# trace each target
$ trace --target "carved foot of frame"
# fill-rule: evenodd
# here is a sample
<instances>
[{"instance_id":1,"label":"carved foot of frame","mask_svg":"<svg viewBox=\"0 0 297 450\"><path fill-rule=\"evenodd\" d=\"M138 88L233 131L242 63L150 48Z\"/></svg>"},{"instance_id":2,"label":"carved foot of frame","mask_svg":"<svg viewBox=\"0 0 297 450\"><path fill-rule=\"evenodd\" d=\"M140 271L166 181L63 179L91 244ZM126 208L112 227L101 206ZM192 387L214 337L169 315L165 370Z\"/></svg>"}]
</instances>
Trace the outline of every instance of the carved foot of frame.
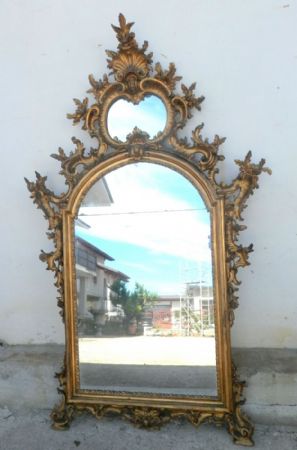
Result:
<instances>
[{"instance_id":1,"label":"carved foot of frame","mask_svg":"<svg viewBox=\"0 0 297 450\"><path fill-rule=\"evenodd\" d=\"M243 396L243 390L246 384L244 381L240 381L237 374L236 364L232 363L233 396L234 413L227 414L225 420L226 420L227 428L229 432L232 436L235 443L239 445L246 446L253 446L254 444L252 437L254 431L254 427L249 419L245 413L241 409L241 405L245 404L245 400Z\"/></svg>"},{"instance_id":2,"label":"carved foot of frame","mask_svg":"<svg viewBox=\"0 0 297 450\"><path fill-rule=\"evenodd\" d=\"M75 407L66 403L65 398L63 398L60 403L61 404L56 405L53 409L50 416L52 420L52 428L56 430L66 430L69 428L70 424L74 417L75 409Z\"/></svg>"},{"instance_id":3,"label":"carved foot of frame","mask_svg":"<svg viewBox=\"0 0 297 450\"><path fill-rule=\"evenodd\" d=\"M241 410L239 407L238 407L233 415L227 416L227 427L229 432L232 436L235 444L252 447L254 444L254 440L253 442L252 437L254 430L254 428L249 419Z\"/></svg>"}]
</instances>

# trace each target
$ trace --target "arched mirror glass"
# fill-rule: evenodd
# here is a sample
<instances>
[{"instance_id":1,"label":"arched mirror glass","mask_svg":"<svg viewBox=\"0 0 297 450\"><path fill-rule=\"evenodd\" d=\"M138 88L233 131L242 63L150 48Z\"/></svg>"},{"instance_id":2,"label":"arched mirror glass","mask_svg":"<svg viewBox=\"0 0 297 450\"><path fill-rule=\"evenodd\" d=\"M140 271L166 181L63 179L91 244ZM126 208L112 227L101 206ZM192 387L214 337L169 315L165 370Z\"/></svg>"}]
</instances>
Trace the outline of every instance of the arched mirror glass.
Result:
<instances>
[{"instance_id":1,"label":"arched mirror glass","mask_svg":"<svg viewBox=\"0 0 297 450\"><path fill-rule=\"evenodd\" d=\"M211 216L199 192L184 176L169 168L150 163L133 163L112 171L98 180L86 194L79 210L75 228L75 239L77 295L77 306L80 382L81 389L156 393L199 396L217 396L217 390L214 300L211 244Z\"/></svg>"},{"instance_id":2,"label":"arched mirror glass","mask_svg":"<svg viewBox=\"0 0 297 450\"><path fill-rule=\"evenodd\" d=\"M136 127L148 133L151 139L164 130L166 123L167 116L166 109L162 101L155 94L150 96L146 96L139 104L134 104L124 99L117 100L111 107L108 113L108 128L110 136L124 142L128 136L133 130Z\"/></svg>"}]
</instances>

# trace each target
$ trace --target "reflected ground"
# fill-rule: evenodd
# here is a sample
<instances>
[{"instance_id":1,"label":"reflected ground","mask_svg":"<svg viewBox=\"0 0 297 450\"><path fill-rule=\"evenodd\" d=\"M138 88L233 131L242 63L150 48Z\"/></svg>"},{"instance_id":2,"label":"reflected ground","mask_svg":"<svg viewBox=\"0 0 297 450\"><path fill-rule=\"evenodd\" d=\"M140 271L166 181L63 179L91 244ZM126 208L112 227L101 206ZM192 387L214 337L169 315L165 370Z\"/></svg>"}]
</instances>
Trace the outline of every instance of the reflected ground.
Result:
<instances>
[{"instance_id":1,"label":"reflected ground","mask_svg":"<svg viewBox=\"0 0 297 450\"><path fill-rule=\"evenodd\" d=\"M136 336L138 337L94 338L80 338L79 343L81 385L82 389L101 389L106 390L176 394L216 396L216 373L214 369L215 363L215 338L181 337L158 337Z\"/></svg>"}]
</instances>

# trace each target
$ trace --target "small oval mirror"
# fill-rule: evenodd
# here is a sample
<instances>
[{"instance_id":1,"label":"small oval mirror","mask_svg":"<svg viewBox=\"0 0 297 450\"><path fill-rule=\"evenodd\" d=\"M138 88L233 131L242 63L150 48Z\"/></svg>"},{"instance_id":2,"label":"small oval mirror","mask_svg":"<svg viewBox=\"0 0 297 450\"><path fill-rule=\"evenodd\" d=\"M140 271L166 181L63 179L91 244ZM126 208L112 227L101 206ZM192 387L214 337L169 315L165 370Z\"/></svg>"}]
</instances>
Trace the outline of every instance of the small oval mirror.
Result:
<instances>
[{"instance_id":1,"label":"small oval mirror","mask_svg":"<svg viewBox=\"0 0 297 450\"><path fill-rule=\"evenodd\" d=\"M109 133L112 138L117 138L125 143L127 135L131 133L135 127L148 133L152 139L160 132L164 130L166 123L167 116L166 109L163 102L155 94L150 96L146 96L140 103L136 105L124 99L121 99L115 102L111 107L108 113L108 127Z\"/></svg>"}]
</instances>

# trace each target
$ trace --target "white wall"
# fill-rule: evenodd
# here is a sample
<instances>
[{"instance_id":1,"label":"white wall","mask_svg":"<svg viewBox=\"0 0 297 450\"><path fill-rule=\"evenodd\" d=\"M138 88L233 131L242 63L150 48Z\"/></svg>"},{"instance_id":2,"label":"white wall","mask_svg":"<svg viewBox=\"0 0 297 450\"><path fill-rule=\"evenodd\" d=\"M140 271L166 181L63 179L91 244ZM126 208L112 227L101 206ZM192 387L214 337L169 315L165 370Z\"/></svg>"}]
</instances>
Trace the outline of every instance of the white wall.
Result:
<instances>
[{"instance_id":1,"label":"white wall","mask_svg":"<svg viewBox=\"0 0 297 450\"><path fill-rule=\"evenodd\" d=\"M201 121L205 121L204 135L211 137L216 133L228 138L222 150L227 157L223 172L227 180L237 173L232 159L243 157L252 148L255 161L265 156L274 176L262 175L259 189L250 200L245 215L248 228L242 235L243 243L255 243L255 251L251 257L251 266L241 273L240 303L233 332L233 345L248 347L297 347L297 302L296 298L297 210L296 178L297 146L296 132L297 118L297 32L297 1L265 0L155 0L148 2L133 0L100 1L96 0L2 0L0 8L1 58L0 82L1 114L1 132L0 137L2 166L1 189L1 300L0 337L10 343L63 342L63 329L56 305L52 275L38 259L39 250L52 248L45 235L46 222L30 200L22 176L34 179L34 169L48 176L50 185L56 191L62 187L62 178L58 176L59 164L48 156L62 146L67 152L72 149L71 136L83 137L83 133L65 118L66 113L74 111L72 97L83 98L88 87L87 75L92 72L98 79L106 70L104 49L116 49L117 42L109 23L117 23L118 12L123 12L129 20L137 22L134 28L139 43L147 39L154 54L154 61L160 61L165 66L173 60L186 85L197 80L198 93L206 96L202 111L194 117L191 128Z\"/></svg>"}]
</instances>

